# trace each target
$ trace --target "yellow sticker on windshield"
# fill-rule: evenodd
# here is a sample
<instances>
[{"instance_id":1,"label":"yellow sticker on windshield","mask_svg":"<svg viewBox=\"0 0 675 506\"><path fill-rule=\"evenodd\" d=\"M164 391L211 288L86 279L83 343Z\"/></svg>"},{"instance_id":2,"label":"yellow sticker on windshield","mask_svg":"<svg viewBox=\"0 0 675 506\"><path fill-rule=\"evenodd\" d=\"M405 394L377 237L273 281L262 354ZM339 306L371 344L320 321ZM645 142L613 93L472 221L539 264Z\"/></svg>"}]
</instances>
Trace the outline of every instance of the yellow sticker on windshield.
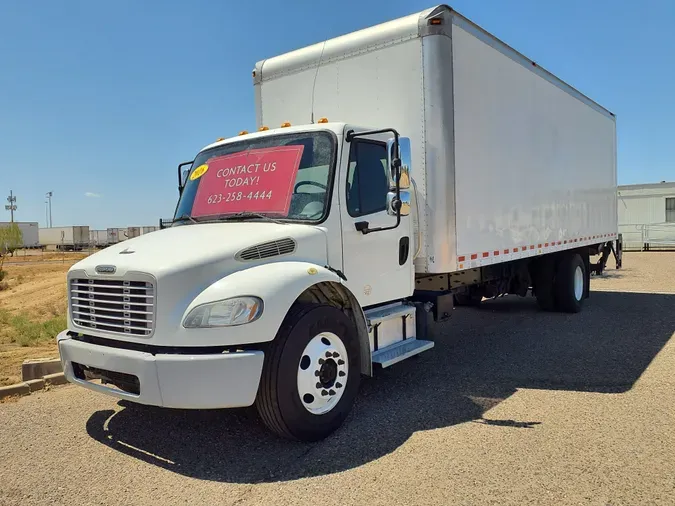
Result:
<instances>
[{"instance_id":1,"label":"yellow sticker on windshield","mask_svg":"<svg viewBox=\"0 0 675 506\"><path fill-rule=\"evenodd\" d=\"M189 180L195 180L199 178L204 174L206 173L208 169L208 165L207 164L203 164L198 167L194 170L190 176Z\"/></svg>"}]
</instances>

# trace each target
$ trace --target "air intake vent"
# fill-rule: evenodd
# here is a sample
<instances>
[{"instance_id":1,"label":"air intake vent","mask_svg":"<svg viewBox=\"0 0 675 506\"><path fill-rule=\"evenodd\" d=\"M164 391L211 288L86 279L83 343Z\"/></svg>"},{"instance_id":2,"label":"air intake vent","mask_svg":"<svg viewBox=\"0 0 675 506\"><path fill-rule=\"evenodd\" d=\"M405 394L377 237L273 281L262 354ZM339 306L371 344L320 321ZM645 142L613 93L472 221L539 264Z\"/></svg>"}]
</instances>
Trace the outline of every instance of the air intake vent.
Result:
<instances>
[{"instance_id":1,"label":"air intake vent","mask_svg":"<svg viewBox=\"0 0 675 506\"><path fill-rule=\"evenodd\" d=\"M247 261L268 258L293 253L297 247L294 239L286 238L257 245L240 251L236 256L237 259L241 261Z\"/></svg>"}]
</instances>

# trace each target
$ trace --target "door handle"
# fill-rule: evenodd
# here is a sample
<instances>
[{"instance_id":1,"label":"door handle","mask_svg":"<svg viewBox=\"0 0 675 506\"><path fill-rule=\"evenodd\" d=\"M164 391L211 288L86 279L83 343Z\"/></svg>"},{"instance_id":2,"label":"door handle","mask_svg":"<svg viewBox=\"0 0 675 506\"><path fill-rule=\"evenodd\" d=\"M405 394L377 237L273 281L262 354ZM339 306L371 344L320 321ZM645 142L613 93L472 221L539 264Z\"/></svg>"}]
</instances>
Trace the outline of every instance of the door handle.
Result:
<instances>
[{"instance_id":1,"label":"door handle","mask_svg":"<svg viewBox=\"0 0 675 506\"><path fill-rule=\"evenodd\" d=\"M409 237L402 237L399 242L399 265L404 265L408 259L410 247L410 242Z\"/></svg>"}]
</instances>

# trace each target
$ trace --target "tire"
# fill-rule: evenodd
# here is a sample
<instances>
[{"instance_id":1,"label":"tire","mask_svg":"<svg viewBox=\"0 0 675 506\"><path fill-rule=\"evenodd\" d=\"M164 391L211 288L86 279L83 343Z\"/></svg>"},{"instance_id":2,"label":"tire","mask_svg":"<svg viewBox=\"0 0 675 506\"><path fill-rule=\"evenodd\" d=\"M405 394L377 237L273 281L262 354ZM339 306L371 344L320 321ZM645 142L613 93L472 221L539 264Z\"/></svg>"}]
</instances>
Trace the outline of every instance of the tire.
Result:
<instances>
[{"instance_id":1,"label":"tire","mask_svg":"<svg viewBox=\"0 0 675 506\"><path fill-rule=\"evenodd\" d=\"M354 323L340 310L330 305L312 305L296 304L290 310L276 336L267 348L256 404L257 409L263 421L270 430L287 439L302 441L316 441L327 437L341 425L351 410L358 391L360 379L360 352L358 336ZM321 372L321 377L312 378L311 386L300 391L302 379L307 386L308 374L314 375ZM332 350L336 354L327 359L325 350ZM333 384L329 381L333 372ZM314 354L321 349L322 355ZM341 357L346 352L346 361Z\"/></svg>"},{"instance_id":2,"label":"tire","mask_svg":"<svg viewBox=\"0 0 675 506\"><path fill-rule=\"evenodd\" d=\"M586 290L587 276L586 267L582 258L579 254L565 255L559 262L556 273L555 286L555 296L559 310L570 313L576 313L581 310Z\"/></svg>"},{"instance_id":3,"label":"tire","mask_svg":"<svg viewBox=\"0 0 675 506\"><path fill-rule=\"evenodd\" d=\"M535 264L532 270L533 285L535 297L540 308L545 311L555 311L557 308L557 304L555 290L555 285L556 267L553 257L543 257Z\"/></svg>"}]
</instances>

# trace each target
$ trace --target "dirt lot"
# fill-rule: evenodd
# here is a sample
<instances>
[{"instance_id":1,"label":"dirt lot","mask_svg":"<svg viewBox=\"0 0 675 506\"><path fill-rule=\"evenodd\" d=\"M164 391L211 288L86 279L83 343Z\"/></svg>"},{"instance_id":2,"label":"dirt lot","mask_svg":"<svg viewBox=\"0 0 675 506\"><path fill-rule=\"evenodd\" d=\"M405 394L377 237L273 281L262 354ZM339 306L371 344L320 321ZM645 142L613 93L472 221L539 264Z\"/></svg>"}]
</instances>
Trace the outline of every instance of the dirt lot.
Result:
<instances>
[{"instance_id":1,"label":"dirt lot","mask_svg":"<svg viewBox=\"0 0 675 506\"><path fill-rule=\"evenodd\" d=\"M32 255L18 255L5 263L4 269L7 273L7 277L4 281L9 285L8 289L0 291L0 386L20 381L21 364L25 359L54 357L58 356L54 338L55 333L65 328L66 300L66 288L65 275L70 266L84 256L80 254L47 253L44 258L38 252Z\"/></svg>"},{"instance_id":2,"label":"dirt lot","mask_svg":"<svg viewBox=\"0 0 675 506\"><path fill-rule=\"evenodd\" d=\"M327 440L312 445L290 443L269 435L251 410L197 412L146 408L69 386L0 405L0 504L91 504L372 505L523 504L672 505L675 494L675 379L675 253L626 254L624 270L593 280L593 292L582 313L575 315L541 313L532 299L506 298L487 302L481 309L459 308L441 330L434 349L413 360L403 362L363 382L358 401L345 426Z\"/></svg>"}]
</instances>

